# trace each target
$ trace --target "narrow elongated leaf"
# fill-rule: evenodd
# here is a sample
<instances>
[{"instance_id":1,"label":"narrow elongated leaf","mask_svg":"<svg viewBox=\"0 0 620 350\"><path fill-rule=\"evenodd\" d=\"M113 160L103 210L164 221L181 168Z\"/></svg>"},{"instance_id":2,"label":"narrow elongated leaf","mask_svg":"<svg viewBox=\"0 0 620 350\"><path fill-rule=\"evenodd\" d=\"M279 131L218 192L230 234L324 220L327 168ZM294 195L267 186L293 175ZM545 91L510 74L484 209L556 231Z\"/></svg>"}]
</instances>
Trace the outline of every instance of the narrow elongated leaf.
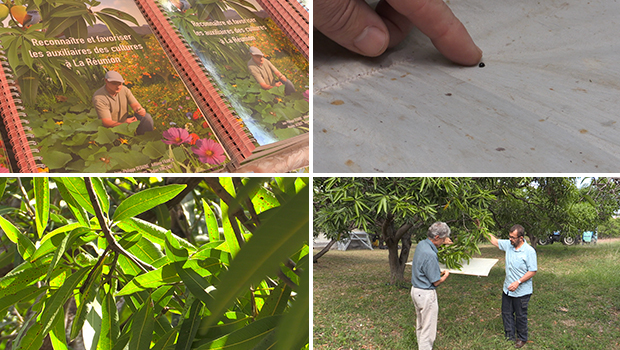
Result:
<instances>
[{"instance_id":1,"label":"narrow elongated leaf","mask_svg":"<svg viewBox=\"0 0 620 350\"><path fill-rule=\"evenodd\" d=\"M296 298L292 306L283 317L276 330L277 341L275 349L282 350L295 349L299 349L309 341L309 324L310 314L309 303L310 303L309 292L310 287L309 280L309 271L305 270L301 273L300 280L300 284Z\"/></svg>"},{"instance_id":2,"label":"narrow elongated leaf","mask_svg":"<svg viewBox=\"0 0 620 350\"><path fill-rule=\"evenodd\" d=\"M54 177L54 181L62 197L66 202L77 221L83 226L88 227L89 223L87 212L85 208L78 203L67 188L63 181L63 178L58 179Z\"/></svg>"},{"instance_id":3,"label":"narrow elongated leaf","mask_svg":"<svg viewBox=\"0 0 620 350\"><path fill-rule=\"evenodd\" d=\"M137 276L124 286L115 296L121 296L128 295L142 291L148 288L156 288L162 285L167 284L180 282L181 278L177 274L175 266L173 264L169 264L155 270Z\"/></svg>"},{"instance_id":4,"label":"narrow elongated leaf","mask_svg":"<svg viewBox=\"0 0 620 350\"><path fill-rule=\"evenodd\" d=\"M190 350L192 346L195 336L200 324L200 313L202 309L203 305L200 300L196 299L192 304L188 318L184 318L179 335L179 339L176 345L175 350Z\"/></svg>"},{"instance_id":5,"label":"narrow elongated leaf","mask_svg":"<svg viewBox=\"0 0 620 350\"><path fill-rule=\"evenodd\" d=\"M176 328L171 329L162 336L155 344L151 349L152 350L161 350L168 349L173 345L175 344L177 339L177 335L179 331L179 327L174 327Z\"/></svg>"},{"instance_id":6,"label":"narrow elongated leaf","mask_svg":"<svg viewBox=\"0 0 620 350\"><path fill-rule=\"evenodd\" d=\"M40 287L33 285L15 291L12 294L6 295L0 299L0 315L5 315L6 311L13 305L17 304L19 302L26 301L30 300L43 293L47 291L47 287Z\"/></svg>"},{"instance_id":7,"label":"narrow elongated leaf","mask_svg":"<svg viewBox=\"0 0 620 350\"><path fill-rule=\"evenodd\" d=\"M213 286L192 269L187 269L183 268L183 262L176 262L174 265L178 274L189 290L195 297L199 299L207 305L211 305L214 301L212 296L205 291Z\"/></svg>"},{"instance_id":8,"label":"narrow elongated leaf","mask_svg":"<svg viewBox=\"0 0 620 350\"><path fill-rule=\"evenodd\" d=\"M186 248L181 247L177 240L174 239L172 233L168 230L165 235L166 239L165 245L166 247L166 256L172 261L184 261L188 259L189 254Z\"/></svg>"},{"instance_id":9,"label":"narrow elongated leaf","mask_svg":"<svg viewBox=\"0 0 620 350\"><path fill-rule=\"evenodd\" d=\"M227 312L217 325L210 328L208 332L204 336L204 340L197 340L194 345L198 347L211 341L226 335L244 327L250 323L254 321L251 317L241 312Z\"/></svg>"},{"instance_id":10,"label":"narrow elongated leaf","mask_svg":"<svg viewBox=\"0 0 620 350\"><path fill-rule=\"evenodd\" d=\"M69 297L72 296L79 283L85 278L91 267L86 267L79 270L69 277L59 289L50 296L46 303L45 308L40 317L40 321L43 326L43 333L47 334L52 327L55 319L59 314L64 304Z\"/></svg>"},{"instance_id":11,"label":"narrow elongated leaf","mask_svg":"<svg viewBox=\"0 0 620 350\"><path fill-rule=\"evenodd\" d=\"M67 345L65 331L65 323L64 325L65 317L65 313L63 308L59 313L54 322L54 324L50 332L50 339L54 350L67 350L69 349Z\"/></svg>"},{"instance_id":12,"label":"narrow elongated leaf","mask_svg":"<svg viewBox=\"0 0 620 350\"><path fill-rule=\"evenodd\" d=\"M89 229L77 228L65 236L55 251L54 256L48 268L48 272L47 277L48 281L51 278L52 272L60 260L67 250L72 244L77 237L85 233L90 231Z\"/></svg>"},{"instance_id":13,"label":"narrow elongated leaf","mask_svg":"<svg viewBox=\"0 0 620 350\"><path fill-rule=\"evenodd\" d=\"M113 221L119 221L136 216L155 207L160 204L164 203L178 195L187 185L169 185L160 187L147 189L139 192L122 201L116 210L113 217Z\"/></svg>"},{"instance_id":14,"label":"narrow elongated leaf","mask_svg":"<svg viewBox=\"0 0 620 350\"><path fill-rule=\"evenodd\" d=\"M214 340L206 344L200 346L195 350L244 350L251 349L258 344L273 331L276 326L280 316L271 316L254 322L247 326L233 332L227 335Z\"/></svg>"},{"instance_id":15,"label":"narrow elongated leaf","mask_svg":"<svg viewBox=\"0 0 620 350\"><path fill-rule=\"evenodd\" d=\"M124 221L117 223L117 226L126 232L137 231L147 239L154 243L158 244L163 247L165 244L167 230L159 226L134 217ZM196 247L187 241L173 234L172 237L180 246L185 248L192 252L196 251Z\"/></svg>"},{"instance_id":16,"label":"narrow elongated leaf","mask_svg":"<svg viewBox=\"0 0 620 350\"><path fill-rule=\"evenodd\" d=\"M55 178L56 183L57 182L61 181L64 185L68 193L75 202L77 206L84 208L88 213L95 215L95 213L87 191L85 183L83 178L71 177L67 177L65 178Z\"/></svg>"},{"instance_id":17,"label":"narrow elongated leaf","mask_svg":"<svg viewBox=\"0 0 620 350\"><path fill-rule=\"evenodd\" d=\"M289 301L291 294L292 290L285 282L281 282L279 285L274 288L263 306L258 314L257 319L275 315L281 314L286 307Z\"/></svg>"},{"instance_id":18,"label":"narrow elongated leaf","mask_svg":"<svg viewBox=\"0 0 620 350\"><path fill-rule=\"evenodd\" d=\"M309 211L308 207L309 193L307 188L294 196L286 203L275 209L269 220L264 221L252 238L244 247L233 261L228 271L220 275L220 282L217 290L214 294L215 301L214 305L206 304L213 315L201 326L200 334L206 333L211 325L215 324L223 312L233 301L239 293L247 289L250 284L254 284L277 271L280 263L298 250L308 238L309 226Z\"/></svg>"},{"instance_id":19,"label":"narrow elongated leaf","mask_svg":"<svg viewBox=\"0 0 620 350\"><path fill-rule=\"evenodd\" d=\"M48 268L48 264L51 258L44 261L38 262L35 264L28 262L24 262L1 278L0 279L0 299L8 295L15 294L29 285L42 280Z\"/></svg>"},{"instance_id":20,"label":"narrow elongated leaf","mask_svg":"<svg viewBox=\"0 0 620 350\"><path fill-rule=\"evenodd\" d=\"M103 212L106 213L109 211L109 198L102 181L100 178L93 178L91 179L93 186L93 188L98 198Z\"/></svg>"},{"instance_id":21,"label":"narrow elongated leaf","mask_svg":"<svg viewBox=\"0 0 620 350\"><path fill-rule=\"evenodd\" d=\"M3 178L0 178L0 200L3 197L6 186L7 180L9 178L5 177L1 177Z\"/></svg>"},{"instance_id":22,"label":"narrow elongated leaf","mask_svg":"<svg viewBox=\"0 0 620 350\"><path fill-rule=\"evenodd\" d=\"M35 177L34 180L35 206L35 220L38 237L42 237L45 229L49 220L50 201L49 182L49 178L45 177Z\"/></svg>"},{"instance_id":23,"label":"narrow elongated leaf","mask_svg":"<svg viewBox=\"0 0 620 350\"><path fill-rule=\"evenodd\" d=\"M240 246L232 226L233 223L238 225L237 219L233 218L232 224L229 216L229 212L230 208L223 202L220 204L222 212L222 221L225 239L228 247L228 250L234 258L239 251ZM220 183L229 194L234 198L236 195L234 185L231 178L220 178Z\"/></svg>"},{"instance_id":24,"label":"narrow elongated leaf","mask_svg":"<svg viewBox=\"0 0 620 350\"><path fill-rule=\"evenodd\" d=\"M147 239L138 235L139 239L136 243L127 249L127 250L133 254L142 261L143 261L149 264L152 264L165 256L162 251L151 242Z\"/></svg>"},{"instance_id":25,"label":"narrow elongated leaf","mask_svg":"<svg viewBox=\"0 0 620 350\"><path fill-rule=\"evenodd\" d=\"M201 199L204 210L205 220L207 230L210 242L218 241L220 240L219 229L217 222L217 218L207 202L203 199Z\"/></svg>"},{"instance_id":26,"label":"narrow elongated leaf","mask_svg":"<svg viewBox=\"0 0 620 350\"><path fill-rule=\"evenodd\" d=\"M100 292L105 293L102 305L102 319L101 332L97 346L97 350L112 350L113 346L116 342L119 336L120 331L119 322L119 317L114 298L111 292L106 294L101 288Z\"/></svg>"},{"instance_id":27,"label":"narrow elongated leaf","mask_svg":"<svg viewBox=\"0 0 620 350\"><path fill-rule=\"evenodd\" d=\"M97 295L99 285L99 281L103 268L103 264L100 264L92 274L91 278L88 282L84 289L84 293L78 296L80 300L71 328L70 339L75 339L84 324L87 315L91 308L91 304Z\"/></svg>"},{"instance_id":28,"label":"narrow elongated leaf","mask_svg":"<svg viewBox=\"0 0 620 350\"><path fill-rule=\"evenodd\" d=\"M25 260L30 258L35 251L35 247L31 240L17 229L11 222L0 216L0 227L11 241L17 244L18 250L20 254Z\"/></svg>"},{"instance_id":29,"label":"narrow elongated leaf","mask_svg":"<svg viewBox=\"0 0 620 350\"><path fill-rule=\"evenodd\" d=\"M142 306L137 312L132 321L131 328L131 338L129 342L129 349L134 350L149 350L153 333L154 325L153 308L150 296L149 296Z\"/></svg>"},{"instance_id":30,"label":"narrow elongated leaf","mask_svg":"<svg viewBox=\"0 0 620 350\"><path fill-rule=\"evenodd\" d=\"M26 321L25 325L20 330L14 342L13 349L16 350L39 350L43 343L44 338L46 334L43 331L43 324L35 319L39 316L35 313Z\"/></svg>"}]
</instances>

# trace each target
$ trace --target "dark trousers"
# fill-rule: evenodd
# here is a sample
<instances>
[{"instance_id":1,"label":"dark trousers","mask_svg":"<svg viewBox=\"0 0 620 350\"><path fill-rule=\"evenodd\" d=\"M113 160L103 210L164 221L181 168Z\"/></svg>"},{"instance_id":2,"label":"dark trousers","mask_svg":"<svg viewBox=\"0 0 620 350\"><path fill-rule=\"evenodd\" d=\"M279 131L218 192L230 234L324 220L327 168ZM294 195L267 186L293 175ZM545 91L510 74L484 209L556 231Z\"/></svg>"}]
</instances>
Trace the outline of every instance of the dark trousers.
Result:
<instances>
[{"instance_id":1,"label":"dark trousers","mask_svg":"<svg viewBox=\"0 0 620 350\"><path fill-rule=\"evenodd\" d=\"M502 294L502 317L505 331L505 335L508 340L514 341L517 339L524 341L528 341L528 323L527 314L528 306L531 294L520 297L511 297L504 293Z\"/></svg>"},{"instance_id":2,"label":"dark trousers","mask_svg":"<svg viewBox=\"0 0 620 350\"><path fill-rule=\"evenodd\" d=\"M136 134L138 135L142 135L146 132L153 131L154 129L154 123L152 118L150 114L146 113L144 117L142 117L136 114L135 116L138 120L140 123L137 129L136 130Z\"/></svg>"}]
</instances>

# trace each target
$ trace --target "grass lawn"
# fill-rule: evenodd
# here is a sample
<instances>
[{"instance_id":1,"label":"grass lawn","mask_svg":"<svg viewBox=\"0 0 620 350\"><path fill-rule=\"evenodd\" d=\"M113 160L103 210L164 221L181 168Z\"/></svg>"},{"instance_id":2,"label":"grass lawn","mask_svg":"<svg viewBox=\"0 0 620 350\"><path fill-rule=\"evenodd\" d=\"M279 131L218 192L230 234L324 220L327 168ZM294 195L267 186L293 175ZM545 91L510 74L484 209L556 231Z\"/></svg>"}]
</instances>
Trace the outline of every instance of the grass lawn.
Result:
<instances>
[{"instance_id":1,"label":"grass lawn","mask_svg":"<svg viewBox=\"0 0 620 350\"><path fill-rule=\"evenodd\" d=\"M529 308L529 342L523 349L620 349L620 241L610 242L601 241L595 246L564 246L559 243L538 247L538 272L534 278L534 291ZM388 250L359 250L355 251L330 251L314 265L313 349L416 349L415 312L409 288L388 285L389 277ZM504 341L501 314L501 296L504 277L504 252L490 245L481 245L482 258L500 258L487 277L466 276L452 274L438 289L439 308L438 333L434 349L513 349L515 344ZM405 278L410 281L411 267L405 270Z\"/></svg>"}]
</instances>

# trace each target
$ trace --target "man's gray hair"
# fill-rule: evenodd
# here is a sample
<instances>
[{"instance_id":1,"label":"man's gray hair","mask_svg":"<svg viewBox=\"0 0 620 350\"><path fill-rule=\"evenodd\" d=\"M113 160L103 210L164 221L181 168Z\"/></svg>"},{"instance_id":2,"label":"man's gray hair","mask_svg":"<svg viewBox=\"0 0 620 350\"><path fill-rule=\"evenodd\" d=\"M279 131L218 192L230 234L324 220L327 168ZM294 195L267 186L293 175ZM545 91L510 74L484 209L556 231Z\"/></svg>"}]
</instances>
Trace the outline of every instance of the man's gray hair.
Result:
<instances>
[{"instance_id":1,"label":"man's gray hair","mask_svg":"<svg viewBox=\"0 0 620 350\"><path fill-rule=\"evenodd\" d=\"M434 239L435 238L444 238L449 237L451 231L447 224L444 222L436 222L430 226L427 233L428 238Z\"/></svg>"}]
</instances>

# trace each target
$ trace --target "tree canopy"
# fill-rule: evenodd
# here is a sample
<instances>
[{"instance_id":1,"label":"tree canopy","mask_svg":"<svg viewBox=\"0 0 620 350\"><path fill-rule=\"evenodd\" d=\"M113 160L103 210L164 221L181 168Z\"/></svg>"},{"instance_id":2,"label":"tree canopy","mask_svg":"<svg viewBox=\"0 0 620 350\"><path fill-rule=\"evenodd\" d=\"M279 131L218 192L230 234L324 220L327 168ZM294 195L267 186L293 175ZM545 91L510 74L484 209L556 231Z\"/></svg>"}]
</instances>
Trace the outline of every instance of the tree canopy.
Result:
<instances>
[{"instance_id":1,"label":"tree canopy","mask_svg":"<svg viewBox=\"0 0 620 350\"><path fill-rule=\"evenodd\" d=\"M38 178L0 179L0 319L0 349L223 349L307 349L309 339L308 178Z\"/></svg>"},{"instance_id":2,"label":"tree canopy","mask_svg":"<svg viewBox=\"0 0 620 350\"><path fill-rule=\"evenodd\" d=\"M371 233L378 232L388 247L392 283L403 279L404 265L407 261L412 240L417 241L424 239L427 228L435 221L445 221L451 226L454 244L440 250L440 260L450 266L457 266L462 259L468 259L478 251L477 244L486 232L494 232L501 237L508 237L507 229L516 223L523 225L534 246L538 238L557 230L575 236L586 230L590 230L608 219L620 206L619 188L617 179L593 178L588 185L581 184L577 178L543 177L478 178L462 177L423 178L419 177L365 178L345 178L315 178L313 203L314 236L323 233L332 240L339 240L347 237L350 231L357 228Z\"/></svg>"}]
</instances>

